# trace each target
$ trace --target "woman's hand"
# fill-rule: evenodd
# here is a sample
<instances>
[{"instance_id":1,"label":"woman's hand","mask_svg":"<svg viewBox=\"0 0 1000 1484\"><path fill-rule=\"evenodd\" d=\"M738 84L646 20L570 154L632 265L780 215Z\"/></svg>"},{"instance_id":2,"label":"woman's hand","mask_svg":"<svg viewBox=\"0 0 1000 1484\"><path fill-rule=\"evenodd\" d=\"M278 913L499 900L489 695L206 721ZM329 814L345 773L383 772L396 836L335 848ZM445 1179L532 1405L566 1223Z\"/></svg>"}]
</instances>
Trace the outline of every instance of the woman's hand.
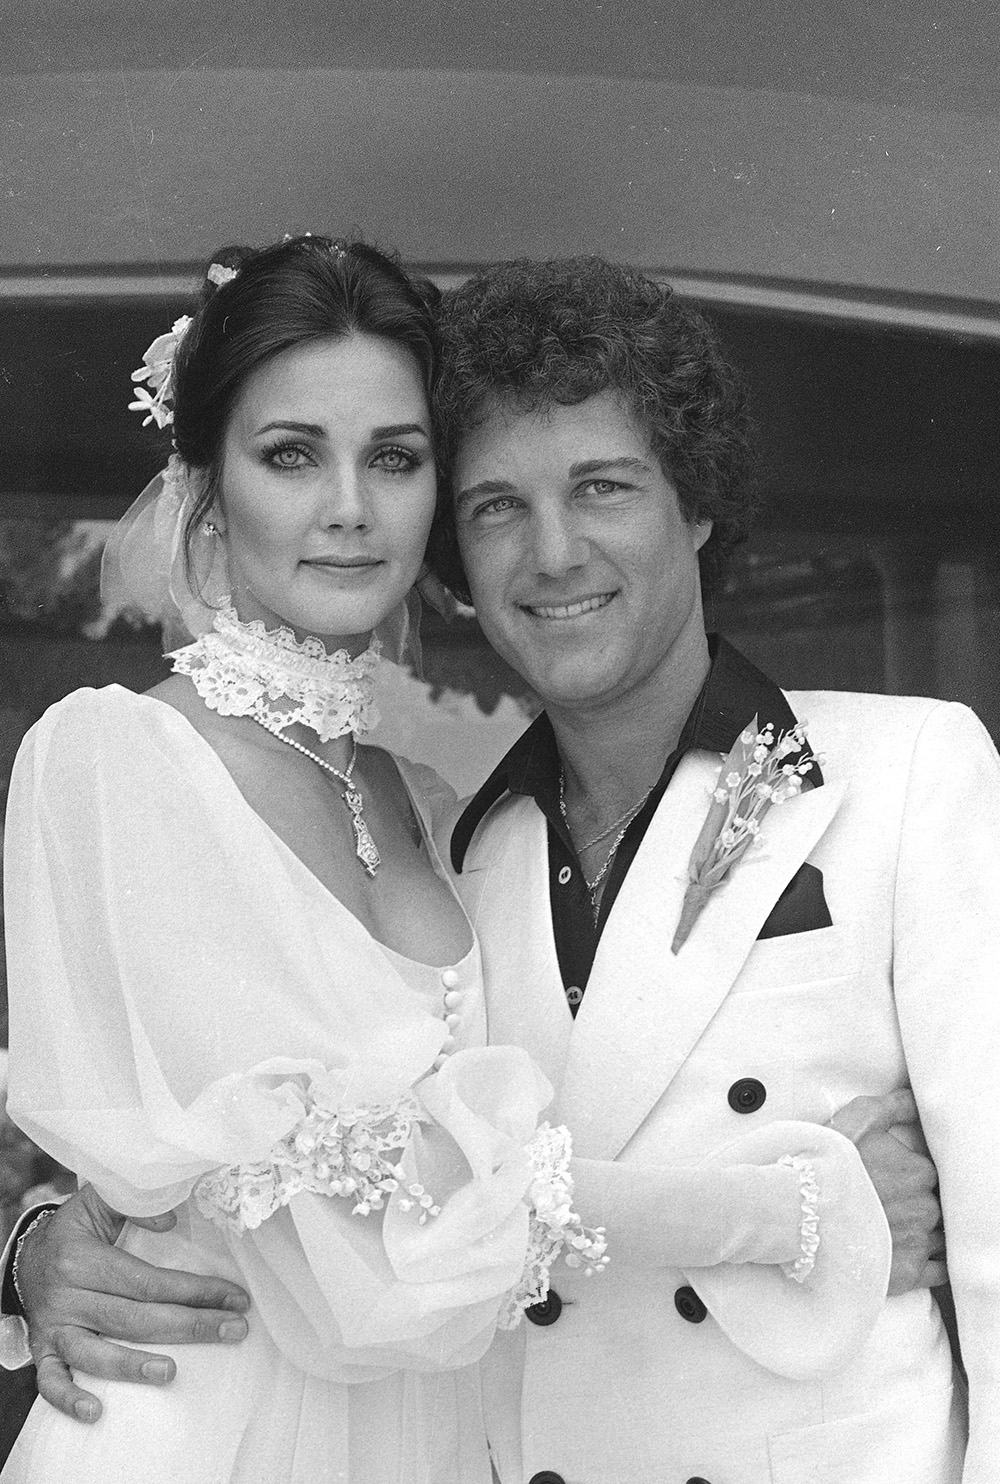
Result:
<instances>
[{"instance_id":1,"label":"woman's hand","mask_svg":"<svg viewBox=\"0 0 1000 1484\"><path fill-rule=\"evenodd\" d=\"M97 1421L102 1409L98 1399L73 1383L73 1369L98 1377L158 1386L172 1380L177 1368L172 1358L111 1343L112 1338L138 1344L235 1343L246 1336L249 1299L244 1291L228 1280L157 1268L113 1246L127 1219L107 1206L90 1186L86 1186L31 1232L22 1245L18 1265L18 1284L29 1325L29 1340L41 1395L61 1412L85 1422ZM134 1223L160 1232L172 1228L176 1218L171 1213Z\"/></svg>"}]
</instances>

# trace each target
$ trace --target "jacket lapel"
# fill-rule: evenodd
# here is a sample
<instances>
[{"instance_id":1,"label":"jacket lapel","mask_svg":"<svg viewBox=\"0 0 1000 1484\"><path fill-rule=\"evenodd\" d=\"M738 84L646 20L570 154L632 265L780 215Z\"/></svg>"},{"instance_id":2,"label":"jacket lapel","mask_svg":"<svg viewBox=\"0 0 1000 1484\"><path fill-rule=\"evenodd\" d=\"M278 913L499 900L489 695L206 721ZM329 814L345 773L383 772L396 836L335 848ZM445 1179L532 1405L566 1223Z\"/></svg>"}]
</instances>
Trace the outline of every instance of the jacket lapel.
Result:
<instances>
[{"instance_id":1,"label":"jacket lapel","mask_svg":"<svg viewBox=\"0 0 1000 1484\"><path fill-rule=\"evenodd\" d=\"M456 885L480 939L483 958L489 1044L512 1044L524 1047L557 1089L563 1075L573 1023L562 985L552 925L548 871L547 821L532 799L514 795L497 808L479 831Z\"/></svg>"},{"instance_id":2,"label":"jacket lapel","mask_svg":"<svg viewBox=\"0 0 1000 1484\"><path fill-rule=\"evenodd\" d=\"M690 854L710 803L709 790L715 784L720 760L716 754L691 753L683 760L644 839L609 916L571 1038L565 1073L558 1097L559 1113L573 1131L574 1152L586 1158L614 1159L657 1102L708 1025L738 975L773 905L834 816L844 791L843 784L826 784L768 812L762 827L761 844L739 862L710 899L677 956L670 953L670 943L680 914Z\"/></svg>"}]
</instances>

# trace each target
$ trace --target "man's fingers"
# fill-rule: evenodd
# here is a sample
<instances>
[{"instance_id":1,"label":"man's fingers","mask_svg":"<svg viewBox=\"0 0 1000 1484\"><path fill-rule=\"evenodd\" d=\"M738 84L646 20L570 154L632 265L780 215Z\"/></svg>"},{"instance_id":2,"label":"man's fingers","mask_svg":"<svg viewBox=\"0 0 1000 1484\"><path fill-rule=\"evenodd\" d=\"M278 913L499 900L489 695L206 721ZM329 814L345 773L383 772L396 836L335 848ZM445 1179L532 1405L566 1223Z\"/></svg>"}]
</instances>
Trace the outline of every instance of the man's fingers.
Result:
<instances>
[{"instance_id":1,"label":"man's fingers","mask_svg":"<svg viewBox=\"0 0 1000 1484\"><path fill-rule=\"evenodd\" d=\"M918 1122L918 1112L912 1093L907 1089L897 1089L878 1097L860 1096L847 1103L830 1121L829 1126L855 1142L869 1134L887 1132L897 1126Z\"/></svg>"},{"instance_id":2,"label":"man's fingers","mask_svg":"<svg viewBox=\"0 0 1000 1484\"><path fill-rule=\"evenodd\" d=\"M54 1337L53 1346L62 1362L74 1371L103 1379L150 1385L162 1385L172 1380L176 1373L176 1364L171 1358L146 1351L114 1344L102 1337L78 1326L64 1326Z\"/></svg>"},{"instance_id":3,"label":"man's fingers","mask_svg":"<svg viewBox=\"0 0 1000 1484\"><path fill-rule=\"evenodd\" d=\"M196 1308L156 1303L141 1303L111 1295L89 1295L81 1293L74 1311L74 1322L86 1330L93 1330L112 1339L123 1339L132 1342L157 1344L236 1343L245 1338L248 1328L246 1319L242 1315L225 1310Z\"/></svg>"},{"instance_id":4,"label":"man's fingers","mask_svg":"<svg viewBox=\"0 0 1000 1484\"><path fill-rule=\"evenodd\" d=\"M108 1263L114 1267L103 1288L94 1287L103 1279L94 1266L94 1253L88 1253L88 1268L77 1275L72 1259L57 1265L56 1274L62 1285L90 1291L158 1305L180 1305L203 1309L226 1310L240 1315L249 1309L249 1298L243 1289L223 1278L195 1274L181 1270L161 1269L117 1248L107 1248Z\"/></svg>"},{"instance_id":5,"label":"man's fingers","mask_svg":"<svg viewBox=\"0 0 1000 1484\"><path fill-rule=\"evenodd\" d=\"M98 1399L75 1384L68 1366L56 1354L48 1354L36 1359L37 1383L39 1394L51 1405L68 1416L82 1422L94 1422L101 1416L102 1407Z\"/></svg>"}]
</instances>

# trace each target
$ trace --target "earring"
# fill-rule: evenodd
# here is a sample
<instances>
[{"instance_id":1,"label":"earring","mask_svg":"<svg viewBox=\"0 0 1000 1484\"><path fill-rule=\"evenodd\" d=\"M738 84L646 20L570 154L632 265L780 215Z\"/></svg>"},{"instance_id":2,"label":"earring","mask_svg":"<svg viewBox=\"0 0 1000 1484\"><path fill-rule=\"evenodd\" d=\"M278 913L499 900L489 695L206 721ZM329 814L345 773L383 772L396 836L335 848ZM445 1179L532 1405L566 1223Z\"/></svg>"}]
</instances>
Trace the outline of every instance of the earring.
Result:
<instances>
[{"instance_id":1,"label":"earring","mask_svg":"<svg viewBox=\"0 0 1000 1484\"><path fill-rule=\"evenodd\" d=\"M207 536L214 537L220 534L219 529L215 523L210 520L206 520L202 526L203 533Z\"/></svg>"}]
</instances>

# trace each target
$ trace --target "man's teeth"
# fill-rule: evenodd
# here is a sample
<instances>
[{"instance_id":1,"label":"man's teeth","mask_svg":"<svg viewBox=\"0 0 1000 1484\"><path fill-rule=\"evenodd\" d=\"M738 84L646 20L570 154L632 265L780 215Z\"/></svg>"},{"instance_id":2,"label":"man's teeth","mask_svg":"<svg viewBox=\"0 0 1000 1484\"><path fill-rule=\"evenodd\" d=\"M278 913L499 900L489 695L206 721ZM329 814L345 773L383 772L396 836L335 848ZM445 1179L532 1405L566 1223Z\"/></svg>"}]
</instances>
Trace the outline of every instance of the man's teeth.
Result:
<instances>
[{"instance_id":1,"label":"man's teeth","mask_svg":"<svg viewBox=\"0 0 1000 1484\"><path fill-rule=\"evenodd\" d=\"M613 597L613 593L606 593L566 605L551 606L535 605L530 605L530 612L537 616L548 619L569 619L601 608L610 602Z\"/></svg>"}]
</instances>

